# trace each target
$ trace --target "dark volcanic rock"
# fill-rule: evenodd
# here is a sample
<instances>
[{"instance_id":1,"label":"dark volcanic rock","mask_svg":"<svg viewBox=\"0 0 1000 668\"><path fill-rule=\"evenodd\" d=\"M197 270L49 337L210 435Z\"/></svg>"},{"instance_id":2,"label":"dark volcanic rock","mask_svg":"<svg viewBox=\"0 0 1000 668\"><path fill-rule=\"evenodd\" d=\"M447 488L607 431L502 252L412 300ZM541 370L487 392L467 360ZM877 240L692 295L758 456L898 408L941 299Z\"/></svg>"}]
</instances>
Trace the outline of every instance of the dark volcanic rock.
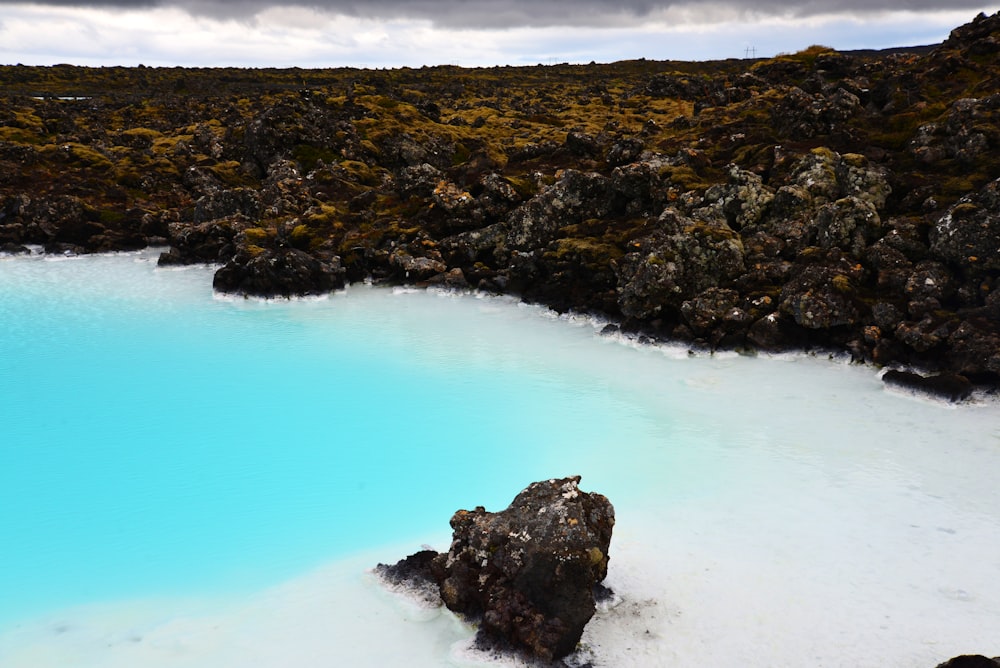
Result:
<instances>
[{"instance_id":1,"label":"dark volcanic rock","mask_svg":"<svg viewBox=\"0 0 1000 668\"><path fill-rule=\"evenodd\" d=\"M256 220L260 218L262 207L259 195L256 190L249 188L239 188L230 190L224 190L205 195L198 199L195 206L193 221L195 225L205 222L240 214L252 220Z\"/></svg>"},{"instance_id":2,"label":"dark volcanic rock","mask_svg":"<svg viewBox=\"0 0 1000 668\"><path fill-rule=\"evenodd\" d=\"M235 251L234 236L249 223L237 216L230 219L222 219L194 225L185 223L169 223L168 229L170 249L159 256L158 265L169 265L226 262Z\"/></svg>"},{"instance_id":3,"label":"dark volcanic rock","mask_svg":"<svg viewBox=\"0 0 1000 668\"><path fill-rule=\"evenodd\" d=\"M937 668L997 668L1000 664L1000 657L993 658L991 659L983 655L962 655L951 659L938 665Z\"/></svg>"},{"instance_id":4,"label":"dark volcanic rock","mask_svg":"<svg viewBox=\"0 0 1000 668\"><path fill-rule=\"evenodd\" d=\"M932 250L957 265L970 270L1000 270L1000 180L989 183L978 192L964 197L942 217L931 231L930 236Z\"/></svg>"},{"instance_id":5,"label":"dark volcanic rock","mask_svg":"<svg viewBox=\"0 0 1000 668\"><path fill-rule=\"evenodd\" d=\"M995 314L992 318L979 318L963 322L948 334L949 350L945 357L948 367L958 373L976 376L991 374L995 376L1000 375L1000 332L997 327L1000 320Z\"/></svg>"},{"instance_id":6,"label":"dark volcanic rock","mask_svg":"<svg viewBox=\"0 0 1000 668\"><path fill-rule=\"evenodd\" d=\"M287 297L304 295L323 294L344 286L344 270L340 264L340 257L334 256L328 260L322 260L301 250L290 248L277 248L251 252L242 249L225 265L216 272L212 287L221 292L267 297L282 296Z\"/></svg>"},{"instance_id":7,"label":"dark volcanic rock","mask_svg":"<svg viewBox=\"0 0 1000 668\"><path fill-rule=\"evenodd\" d=\"M0 243L0 253L4 253L12 255L25 254L30 254L31 252L29 248L12 242L7 242L3 243Z\"/></svg>"},{"instance_id":8,"label":"dark volcanic rock","mask_svg":"<svg viewBox=\"0 0 1000 668\"><path fill-rule=\"evenodd\" d=\"M750 325L750 317L743 309L738 307L739 295L735 290L709 288L694 298L681 304L681 313L687 325L697 337L706 337L713 346L719 343L726 334L746 328Z\"/></svg>"},{"instance_id":9,"label":"dark volcanic rock","mask_svg":"<svg viewBox=\"0 0 1000 668\"><path fill-rule=\"evenodd\" d=\"M596 173L584 173L567 169L556 183L513 211L506 222L508 231L504 244L505 250L528 250L544 245L553 239L559 229L588 217L599 218L605 216L610 212L612 201L609 178Z\"/></svg>"},{"instance_id":10,"label":"dark volcanic rock","mask_svg":"<svg viewBox=\"0 0 1000 668\"><path fill-rule=\"evenodd\" d=\"M883 381L888 384L944 398L954 402L961 401L971 396L972 386L969 380L964 376L952 373L943 373L925 377L915 373L897 370L889 370L883 376Z\"/></svg>"},{"instance_id":11,"label":"dark volcanic rock","mask_svg":"<svg viewBox=\"0 0 1000 668\"><path fill-rule=\"evenodd\" d=\"M389 263L400 281L415 282L426 280L447 270L447 265L438 258L422 256L415 256L402 250L398 250L389 255Z\"/></svg>"},{"instance_id":12,"label":"dark volcanic rock","mask_svg":"<svg viewBox=\"0 0 1000 668\"><path fill-rule=\"evenodd\" d=\"M685 217L673 208L667 208L657 221L660 230L631 244L632 251L624 255L615 265L620 309L626 317L644 318L659 315L664 307L679 308L684 301L711 287L715 287L738 276L744 270L744 249L741 239L721 218L698 220Z\"/></svg>"},{"instance_id":13,"label":"dark volcanic rock","mask_svg":"<svg viewBox=\"0 0 1000 668\"><path fill-rule=\"evenodd\" d=\"M995 127L997 112L1000 107L1000 96L994 95L984 99L962 98L953 104L947 117L943 122L928 123L920 127L909 145L909 150L921 162L930 164L946 160L954 160L966 165L971 165L983 154L996 148L998 137L998 133Z\"/></svg>"},{"instance_id":14,"label":"dark volcanic rock","mask_svg":"<svg viewBox=\"0 0 1000 668\"><path fill-rule=\"evenodd\" d=\"M835 251L826 255L825 264L805 265L801 271L785 284L781 292L780 305L782 312L792 317L798 325L810 329L825 329L845 325L853 325L858 321L859 315L854 302L854 294L858 279L859 267L852 264Z\"/></svg>"},{"instance_id":15,"label":"dark volcanic rock","mask_svg":"<svg viewBox=\"0 0 1000 668\"><path fill-rule=\"evenodd\" d=\"M450 522L454 530L451 550L435 562L442 597L449 609L467 616L481 617L480 639L519 649L548 661L572 653L595 609L593 587L607 576L608 554L614 520L613 507L603 495L578 490L579 476L534 483L520 493L506 510L492 514L479 507L472 511L458 511Z\"/></svg>"},{"instance_id":16,"label":"dark volcanic rock","mask_svg":"<svg viewBox=\"0 0 1000 668\"><path fill-rule=\"evenodd\" d=\"M435 558L439 556L438 552L427 549L414 553L393 565L379 564L375 567L374 571L386 584L395 589L409 593L436 607L441 605L437 584L433 574L433 563Z\"/></svg>"},{"instance_id":17,"label":"dark volcanic rock","mask_svg":"<svg viewBox=\"0 0 1000 668\"><path fill-rule=\"evenodd\" d=\"M519 494L505 511L492 513L479 506L474 511L459 510L452 519L453 541L448 553L435 556L430 563L431 576L427 572L428 555L419 552L394 566L380 565L375 571L395 586L405 580L418 589L432 576L438 584L441 597L450 610L480 622L477 641L480 646L513 650L550 662L574 651L586 624L596 611L595 591L607 573L609 547L614 523L614 508L603 494L581 492L578 487L580 476L533 483Z\"/></svg>"}]
</instances>

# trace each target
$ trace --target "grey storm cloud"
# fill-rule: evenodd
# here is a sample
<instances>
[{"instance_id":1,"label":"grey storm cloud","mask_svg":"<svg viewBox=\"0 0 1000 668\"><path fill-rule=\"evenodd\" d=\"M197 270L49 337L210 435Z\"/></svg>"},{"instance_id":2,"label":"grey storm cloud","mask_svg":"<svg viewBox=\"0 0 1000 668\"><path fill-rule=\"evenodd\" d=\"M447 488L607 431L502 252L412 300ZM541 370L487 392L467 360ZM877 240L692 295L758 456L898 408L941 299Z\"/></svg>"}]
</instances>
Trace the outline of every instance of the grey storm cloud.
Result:
<instances>
[{"instance_id":1,"label":"grey storm cloud","mask_svg":"<svg viewBox=\"0 0 1000 668\"><path fill-rule=\"evenodd\" d=\"M217 18L249 19L266 8L299 7L364 18L389 19L427 19L437 25L458 28L499 28L524 27L634 25L653 14L665 10L681 10L689 17L711 21L711 17L754 18L765 16L806 17L821 14L863 16L886 11L907 11L922 12L942 9L942 0L839 0L835 4L828 0L718 0L714 2L699 0L367 0L303 0L299 2L277 2L273 0L34 0L37 4L132 9L159 7L178 7L193 15ZM982 0L949 0L947 10L977 9L982 6ZM0 0L1 5L20 0Z\"/></svg>"}]
</instances>

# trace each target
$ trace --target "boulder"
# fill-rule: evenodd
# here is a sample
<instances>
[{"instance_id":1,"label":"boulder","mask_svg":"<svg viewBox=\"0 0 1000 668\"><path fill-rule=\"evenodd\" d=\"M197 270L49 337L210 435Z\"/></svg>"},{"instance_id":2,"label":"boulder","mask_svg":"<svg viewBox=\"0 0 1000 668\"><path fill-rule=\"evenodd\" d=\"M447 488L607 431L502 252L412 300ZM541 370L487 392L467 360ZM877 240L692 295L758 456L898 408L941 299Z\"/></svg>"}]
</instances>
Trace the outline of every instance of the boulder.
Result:
<instances>
[{"instance_id":1,"label":"boulder","mask_svg":"<svg viewBox=\"0 0 1000 668\"><path fill-rule=\"evenodd\" d=\"M779 312L775 311L760 318L749 327L746 340L753 348L765 351L775 352L787 349L792 346L804 344L801 331L793 320Z\"/></svg>"},{"instance_id":2,"label":"boulder","mask_svg":"<svg viewBox=\"0 0 1000 668\"><path fill-rule=\"evenodd\" d=\"M881 211L892 191L884 169L872 165L864 156L850 153L841 154L825 147L818 147L803 156L778 146L775 150L775 164L779 174L779 186L791 186L798 194L797 199L806 198L807 202L816 207L847 197L855 197L872 205L876 211ZM780 218L787 215L788 206L782 206L780 202L776 202L772 212L773 217Z\"/></svg>"},{"instance_id":3,"label":"boulder","mask_svg":"<svg viewBox=\"0 0 1000 668\"><path fill-rule=\"evenodd\" d=\"M306 180L302 178L300 171L295 162L285 159L277 159L268 166L266 176L262 183L263 187L260 192L260 203L267 218L275 218L293 214L303 210L309 206L311 202ZM249 217L251 212L243 212Z\"/></svg>"},{"instance_id":4,"label":"boulder","mask_svg":"<svg viewBox=\"0 0 1000 668\"><path fill-rule=\"evenodd\" d=\"M89 250L91 246L90 239L105 232L105 226L93 218L93 214L79 197L68 195L44 195L31 198L23 196L6 199L0 212L0 219L11 224L18 224L16 228L8 227L11 240L20 243L40 243L48 245L54 242L67 244Z\"/></svg>"},{"instance_id":5,"label":"boulder","mask_svg":"<svg viewBox=\"0 0 1000 668\"><path fill-rule=\"evenodd\" d=\"M948 160L953 160L966 165L971 165L981 156L995 147L999 138L994 126L1000 109L1000 95L994 95L984 99L964 98L953 103L944 121L928 123L920 126L909 144L909 151L918 161L927 164Z\"/></svg>"},{"instance_id":6,"label":"boulder","mask_svg":"<svg viewBox=\"0 0 1000 668\"><path fill-rule=\"evenodd\" d=\"M395 179L396 190L403 197L415 196L422 197L430 197L443 176L441 171L428 163L423 163L416 165L408 166L400 170Z\"/></svg>"},{"instance_id":7,"label":"boulder","mask_svg":"<svg viewBox=\"0 0 1000 668\"><path fill-rule=\"evenodd\" d=\"M210 168L193 165L185 170L182 177L182 183L193 193L200 197L212 195L223 189L223 184L221 180Z\"/></svg>"},{"instance_id":8,"label":"boulder","mask_svg":"<svg viewBox=\"0 0 1000 668\"><path fill-rule=\"evenodd\" d=\"M665 307L679 308L683 302L712 287L719 287L740 275L744 269L744 248L740 237L721 219L701 220L685 217L675 209L667 208L657 221L657 231L630 244L631 250L615 263L619 306L623 315L632 318L657 317Z\"/></svg>"},{"instance_id":9,"label":"boulder","mask_svg":"<svg viewBox=\"0 0 1000 668\"><path fill-rule=\"evenodd\" d=\"M954 332L957 325L953 320L940 318L929 312L922 315L919 320L910 320L901 322L895 327L895 339L918 353L925 353L942 345ZM910 307L911 312L915 309L912 301Z\"/></svg>"},{"instance_id":10,"label":"boulder","mask_svg":"<svg viewBox=\"0 0 1000 668\"><path fill-rule=\"evenodd\" d=\"M449 552L432 556L419 553L392 566L379 565L375 571L395 586L407 583L419 592L427 581L436 581L441 598L447 607L467 619L480 621L476 640L480 646L514 651L542 661L553 661L573 652L596 608L595 595L607 571L615 510L605 496L579 490L580 476L532 483L518 495L507 509L494 513L478 507L471 511L460 510L452 517L453 539Z\"/></svg>"},{"instance_id":11,"label":"boulder","mask_svg":"<svg viewBox=\"0 0 1000 668\"><path fill-rule=\"evenodd\" d=\"M644 149L644 144L641 139L632 137L630 138L624 138L612 144L605 156L607 163L612 166L618 166L630 163L639 159Z\"/></svg>"},{"instance_id":12,"label":"boulder","mask_svg":"<svg viewBox=\"0 0 1000 668\"><path fill-rule=\"evenodd\" d=\"M192 224L185 222L174 222L167 225L170 249L159 256L158 264L162 266L187 264L227 262L235 252L234 239L238 233L249 226L250 222L239 215L228 218L208 221L198 224Z\"/></svg>"},{"instance_id":13,"label":"boulder","mask_svg":"<svg viewBox=\"0 0 1000 668\"><path fill-rule=\"evenodd\" d=\"M455 145L443 137L429 136L418 140L407 132L391 134L382 140L379 146L383 165L392 169L399 169L409 166L416 166L428 164L438 169L444 170L450 167L455 150Z\"/></svg>"},{"instance_id":14,"label":"boulder","mask_svg":"<svg viewBox=\"0 0 1000 668\"><path fill-rule=\"evenodd\" d=\"M565 149L573 156L581 158L593 158L597 156L602 148L598 138L582 132L572 131L567 134L564 144Z\"/></svg>"},{"instance_id":15,"label":"boulder","mask_svg":"<svg viewBox=\"0 0 1000 668\"><path fill-rule=\"evenodd\" d=\"M25 246L11 242L0 243L0 254L16 255L23 254L30 254L31 250Z\"/></svg>"},{"instance_id":16,"label":"boulder","mask_svg":"<svg viewBox=\"0 0 1000 668\"><path fill-rule=\"evenodd\" d=\"M837 250L827 253L821 264L804 264L782 288L780 296L780 308L782 312L792 317L797 324L808 329L827 329L844 325L855 325L859 319L856 301L857 286L861 277L860 265L855 265L840 256Z\"/></svg>"},{"instance_id":17,"label":"boulder","mask_svg":"<svg viewBox=\"0 0 1000 668\"><path fill-rule=\"evenodd\" d=\"M947 341L949 349L944 357L949 368L959 373L975 376L1000 377L1000 318L975 318L961 322L949 333Z\"/></svg>"},{"instance_id":18,"label":"boulder","mask_svg":"<svg viewBox=\"0 0 1000 668\"><path fill-rule=\"evenodd\" d=\"M849 196L823 206L818 211L815 222L817 243L822 248L838 248L847 252L853 257L860 259L867 248L867 244L875 238L881 226L880 218L873 204L855 196Z\"/></svg>"},{"instance_id":19,"label":"boulder","mask_svg":"<svg viewBox=\"0 0 1000 668\"><path fill-rule=\"evenodd\" d=\"M261 217L262 207L258 191L252 188L234 188L234 189L215 191L200 197L195 204L193 219L195 225L239 214L251 220L257 220Z\"/></svg>"},{"instance_id":20,"label":"boulder","mask_svg":"<svg viewBox=\"0 0 1000 668\"><path fill-rule=\"evenodd\" d=\"M219 292L242 294L249 296L272 297L281 296L285 297L324 294L343 287L345 270L341 266L340 259L337 255L327 259L321 259L301 250L284 247L262 249L258 247L243 247L222 267L215 273L212 286Z\"/></svg>"},{"instance_id":21,"label":"boulder","mask_svg":"<svg viewBox=\"0 0 1000 668\"><path fill-rule=\"evenodd\" d=\"M447 265L441 261L439 253L431 252L437 257L430 257L423 255L414 255L404 250L400 249L391 253L389 257L389 264L398 280L405 282L416 282L426 280L447 270Z\"/></svg>"},{"instance_id":22,"label":"boulder","mask_svg":"<svg viewBox=\"0 0 1000 668\"><path fill-rule=\"evenodd\" d=\"M965 400L971 395L972 385L968 378L959 374L951 373L944 373L925 376L912 372L897 370L888 370L882 378L885 384L904 388L922 393L947 399L953 402Z\"/></svg>"},{"instance_id":23,"label":"boulder","mask_svg":"<svg viewBox=\"0 0 1000 668\"><path fill-rule=\"evenodd\" d=\"M393 590L403 592L431 607L439 607L442 603L433 574L433 561L439 556L438 552L428 549L424 549L413 554L392 565L378 564L373 570L387 587Z\"/></svg>"},{"instance_id":24,"label":"boulder","mask_svg":"<svg viewBox=\"0 0 1000 668\"><path fill-rule=\"evenodd\" d=\"M690 300L683 302L680 310L685 322L695 336L704 337L713 345L718 343L726 334L747 328L751 323L751 316L743 309L739 307L740 296L735 290L716 288L709 288Z\"/></svg>"},{"instance_id":25,"label":"boulder","mask_svg":"<svg viewBox=\"0 0 1000 668\"><path fill-rule=\"evenodd\" d=\"M730 165L728 169L728 179L726 184L710 187L704 198L722 213L731 228L738 230L757 224L765 214L774 197L773 190L764 185L760 176L752 172L741 169L735 165Z\"/></svg>"},{"instance_id":26,"label":"boulder","mask_svg":"<svg viewBox=\"0 0 1000 668\"><path fill-rule=\"evenodd\" d=\"M486 218L491 221L496 221L506 216L514 206L520 202L520 197L509 181L496 172L490 172L481 177L478 184L481 189L477 200Z\"/></svg>"},{"instance_id":27,"label":"boulder","mask_svg":"<svg viewBox=\"0 0 1000 668\"><path fill-rule=\"evenodd\" d=\"M567 168L557 182L514 210L506 221L508 231L503 246L508 251L534 249L543 246L555 238L559 229L568 225L575 224L586 218L602 218L610 212L612 205L612 192L608 178L596 173L585 173Z\"/></svg>"},{"instance_id":28,"label":"boulder","mask_svg":"<svg viewBox=\"0 0 1000 668\"><path fill-rule=\"evenodd\" d=\"M1000 178L988 184L979 191L962 198L944 214L930 232L931 250L941 257L967 270L975 271L1000 269Z\"/></svg>"}]
</instances>

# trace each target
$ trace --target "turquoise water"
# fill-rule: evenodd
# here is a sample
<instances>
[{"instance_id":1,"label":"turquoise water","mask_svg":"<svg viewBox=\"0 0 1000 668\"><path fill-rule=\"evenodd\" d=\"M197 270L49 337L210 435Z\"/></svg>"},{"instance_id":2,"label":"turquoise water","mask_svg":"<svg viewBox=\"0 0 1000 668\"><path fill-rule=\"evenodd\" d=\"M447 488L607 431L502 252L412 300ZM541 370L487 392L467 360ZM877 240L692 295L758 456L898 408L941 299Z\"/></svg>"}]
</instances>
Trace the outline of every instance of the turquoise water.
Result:
<instances>
[{"instance_id":1,"label":"turquoise water","mask_svg":"<svg viewBox=\"0 0 1000 668\"><path fill-rule=\"evenodd\" d=\"M796 665L927 666L963 652L993 652L1000 613L1000 502L1000 404L985 400L957 408L884 389L874 370L816 357L689 356L683 348L641 347L598 334L601 324L500 298L361 286L321 299L276 302L213 296L210 268L158 269L154 252L80 258L0 258L0 666L192 666L471 665L451 645L472 632L395 607L362 573L377 560L392 561L428 543L445 550L453 511L480 505L499 510L530 481L580 473L583 488L608 494L618 514L608 580L625 602L587 627L598 666Z\"/></svg>"},{"instance_id":2,"label":"turquoise water","mask_svg":"<svg viewBox=\"0 0 1000 668\"><path fill-rule=\"evenodd\" d=\"M0 261L0 343L3 444L0 459L0 561L0 618L73 602L189 589L245 587L275 580L362 547L440 531L458 506L507 504L511 493L532 480L586 467L586 455L567 465L559 460L610 440L612 404L599 387L578 391L555 363L503 339L502 328L511 324L501 310L494 311L495 328L487 336L475 333L481 322L439 333L421 312L423 300L452 311L463 306L446 297L361 288L323 300L271 302L213 299L208 268L158 271L151 255L61 260L23 259ZM480 302L480 318L499 306Z\"/></svg>"}]
</instances>

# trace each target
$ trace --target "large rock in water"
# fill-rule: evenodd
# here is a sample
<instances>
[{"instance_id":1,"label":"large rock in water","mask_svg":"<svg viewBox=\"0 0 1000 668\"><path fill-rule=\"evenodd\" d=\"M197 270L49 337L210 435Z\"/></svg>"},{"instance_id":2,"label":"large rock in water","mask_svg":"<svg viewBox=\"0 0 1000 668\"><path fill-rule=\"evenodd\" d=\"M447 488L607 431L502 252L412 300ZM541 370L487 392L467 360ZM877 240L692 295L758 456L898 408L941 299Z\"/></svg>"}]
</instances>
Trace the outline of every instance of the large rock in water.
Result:
<instances>
[{"instance_id":1,"label":"large rock in water","mask_svg":"<svg viewBox=\"0 0 1000 668\"><path fill-rule=\"evenodd\" d=\"M958 402L969 398L972 393L972 384L965 376L948 372L927 376L923 376L913 372L897 370L889 370L882 377L884 383L946 399L953 402Z\"/></svg>"},{"instance_id":2,"label":"large rock in water","mask_svg":"<svg viewBox=\"0 0 1000 668\"><path fill-rule=\"evenodd\" d=\"M422 572L412 557L394 566L381 565L375 570L391 582L406 579L419 586L420 579L436 581L440 595L449 610L479 622L478 644L521 651L549 662L572 653L595 610L595 589L607 574L609 548L614 522L614 510L606 496L578 490L579 476L533 483L519 494L507 509L493 514L478 506L474 511L460 510L452 517L453 541L448 553L418 560L429 567Z\"/></svg>"}]
</instances>

